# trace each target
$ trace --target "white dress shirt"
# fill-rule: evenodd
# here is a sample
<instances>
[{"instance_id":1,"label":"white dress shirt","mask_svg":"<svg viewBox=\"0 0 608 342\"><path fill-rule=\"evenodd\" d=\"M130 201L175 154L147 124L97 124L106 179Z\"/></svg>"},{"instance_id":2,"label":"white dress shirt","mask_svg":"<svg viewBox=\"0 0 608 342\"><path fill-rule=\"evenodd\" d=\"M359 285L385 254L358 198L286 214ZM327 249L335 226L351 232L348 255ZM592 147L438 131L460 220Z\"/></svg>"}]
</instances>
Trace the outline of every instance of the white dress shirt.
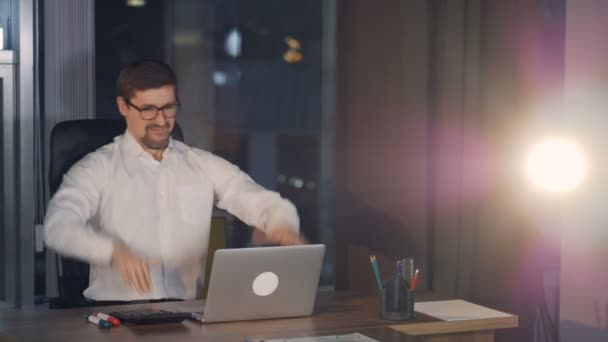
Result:
<instances>
[{"instance_id":1,"label":"white dress shirt","mask_svg":"<svg viewBox=\"0 0 608 342\"><path fill-rule=\"evenodd\" d=\"M61 254L86 261L91 264L89 286L84 292L85 297L95 300L130 300L172 298L192 299L197 298L203 282L213 204L228 211L248 224L266 231L281 223L299 231L299 220L295 207L276 193L262 188L234 165L211 153L171 140L160 161L156 160L140 146L128 131L109 144L86 156L72 167L64 177L61 186L50 202L44 225L46 244ZM135 253L158 263L149 267L152 284L150 293L141 295L133 288L126 285L117 271L110 266L114 240L120 240Z\"/></svg>"}]
</instances>

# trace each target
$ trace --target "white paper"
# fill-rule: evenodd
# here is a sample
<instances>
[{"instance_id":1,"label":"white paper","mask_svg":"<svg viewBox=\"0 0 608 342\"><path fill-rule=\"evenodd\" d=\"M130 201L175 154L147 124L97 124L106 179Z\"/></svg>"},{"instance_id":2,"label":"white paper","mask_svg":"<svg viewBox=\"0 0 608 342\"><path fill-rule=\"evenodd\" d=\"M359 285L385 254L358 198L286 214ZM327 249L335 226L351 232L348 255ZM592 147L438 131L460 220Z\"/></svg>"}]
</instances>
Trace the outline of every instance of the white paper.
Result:
<instances>
[{"instance_id":1,"label":"white paper","mask_svg":"<svg viewBox=\"0 0 608 342\"><path fill-rule=\"evenodd\" d=\"M324 336L292 338L280 339L264 340L264 342L381 342L358 333L352 333L354 334ZM258 342L254 340L250 342Z\"/></svg>"},{"instance_id":2,"label":"white paper","mask_svg":"<svg viewBox=\"0 0 608 342\"><path fill-rule=\"evenodd\" d=\"M512 315L506 313L491 309L462 300L448 300L442 301L419 302L415 303L415 311L430 316L437 318L444 321L453 321L508 317Z\"/></svg>"}]
</instances>

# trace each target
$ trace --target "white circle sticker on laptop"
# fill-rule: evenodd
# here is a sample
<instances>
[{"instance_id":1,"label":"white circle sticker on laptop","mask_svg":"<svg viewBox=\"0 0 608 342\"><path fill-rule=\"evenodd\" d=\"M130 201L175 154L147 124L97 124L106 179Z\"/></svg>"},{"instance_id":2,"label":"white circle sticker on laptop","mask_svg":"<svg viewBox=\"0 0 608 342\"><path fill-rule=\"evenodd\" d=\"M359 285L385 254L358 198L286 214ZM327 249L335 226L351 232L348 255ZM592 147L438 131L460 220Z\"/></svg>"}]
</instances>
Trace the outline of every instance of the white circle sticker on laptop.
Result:
<instances>
[{"instance_id":1,"label":"white circle sticker on laptop","mask_svg":"<svg viewBox=\"0 0 608 342\"><path fill-rule=\"evenodd\" d=\"M252 288L254 293L259 296L267 296L273 293L277 288L279 284L279 278L275 273L271 272L263 272L257 276L254 280L252 284Z\"/></svg>"}]
</instances>

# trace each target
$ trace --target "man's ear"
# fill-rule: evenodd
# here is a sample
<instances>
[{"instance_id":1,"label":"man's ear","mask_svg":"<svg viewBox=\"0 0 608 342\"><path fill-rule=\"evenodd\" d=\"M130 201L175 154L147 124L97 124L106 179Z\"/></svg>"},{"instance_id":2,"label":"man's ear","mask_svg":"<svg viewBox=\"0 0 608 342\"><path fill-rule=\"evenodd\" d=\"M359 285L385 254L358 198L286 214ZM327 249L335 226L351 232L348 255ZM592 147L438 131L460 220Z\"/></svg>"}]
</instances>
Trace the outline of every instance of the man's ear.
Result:
<instances>
[{"instance_id":1,"label":"man's ear","mask_svg":"<svg viewBox=\"0 0 608 342\"><path fill-rule=\"evenodd\" d=\"M126 114L128 110L128 106L126 102L121 96L117 96L116 99L117 106L119 110L119 111L123 117L126 117Z\"/></svg>"}]
</instances>

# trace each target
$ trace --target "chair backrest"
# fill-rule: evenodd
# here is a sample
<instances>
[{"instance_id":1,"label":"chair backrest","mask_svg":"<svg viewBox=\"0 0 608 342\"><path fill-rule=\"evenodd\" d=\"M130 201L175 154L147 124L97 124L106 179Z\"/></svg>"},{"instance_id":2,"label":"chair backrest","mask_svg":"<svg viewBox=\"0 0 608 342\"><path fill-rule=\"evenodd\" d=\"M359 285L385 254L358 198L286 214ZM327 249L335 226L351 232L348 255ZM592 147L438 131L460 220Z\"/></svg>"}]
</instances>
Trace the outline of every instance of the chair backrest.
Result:
<instances>
[{"instance_id":1,"label":"chair backrest","mask_svg":"<svg viewBox=\"0 0 608 342\"><path fill-rule=\"evenodd\" d=\"M51 196L57 191L62 181L63 175L79 160L89 153L113 141L114 137L123 134L126 129L125 120L89 119L87 120L75 120L60 122L53 127L50 138L50 152L49 189ZM84 306L87 302L81 293L88 287L89 279L89 265L79 261L63 257L58 257L58 287L59 297L51 301L51 308L62 308ZM177 122L171 135L174 139L183 141L183 133Z\"/></svg>"}]
</instances>

